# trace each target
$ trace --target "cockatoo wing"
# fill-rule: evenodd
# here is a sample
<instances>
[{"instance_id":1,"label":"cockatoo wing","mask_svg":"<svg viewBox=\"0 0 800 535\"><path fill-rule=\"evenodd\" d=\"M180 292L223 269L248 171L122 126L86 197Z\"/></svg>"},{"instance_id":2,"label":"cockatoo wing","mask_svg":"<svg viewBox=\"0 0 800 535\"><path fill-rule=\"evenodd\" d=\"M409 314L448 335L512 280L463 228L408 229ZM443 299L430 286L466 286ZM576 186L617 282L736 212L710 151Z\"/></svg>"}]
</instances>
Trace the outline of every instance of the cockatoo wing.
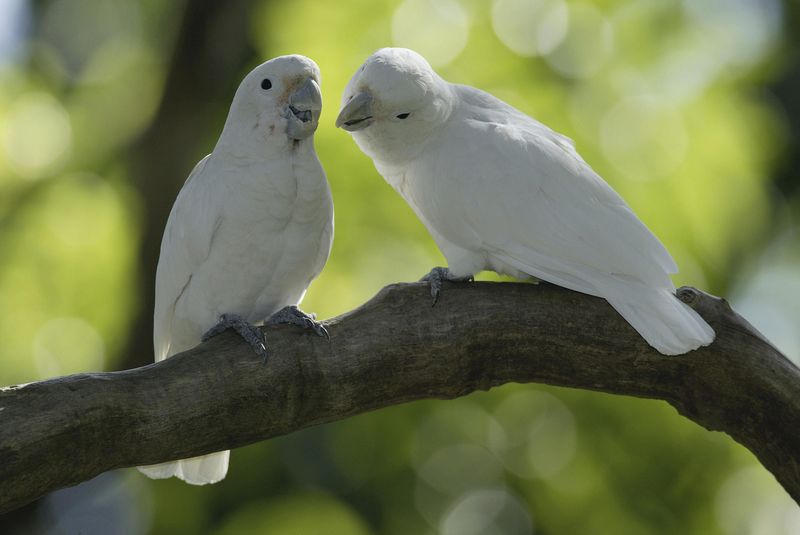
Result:
<instances>
[{"instance_id":1,"label":"cockatoo wing","mask_svg":"<svg viewBox=\"0 0 800 535\"><path fill-rule=\"evenodd\" d=\"M189 175L174 204L168 219L162 240L156 276L156 300L154 314L154 340L155 360L159 361L171 355L189 348L183 347L175 348L173 342L175 331L173 324L176 305L191 282L193 273L208 256L216 229L221 224L219 200L214 197L215 182L204 173L210 155L200 161Z\"/></svg>"},{"instance_id":2,"label":"cockatoo wing","mask_svg":"<svg viewBox=\"0 0 800 535\"><path fill-rule=\"evenodd\" d=\"M156 277L156 301L154 315L154 342L155 360L159 361L187 348L173 344L175 333L181 329L174 325L175 307L191 282L193 273L208 256L215 231L220 223L220 206L212 200L216 184L204 171L211 155L200 161L189 175L174 204L163 235ZM225 477L228 467L230 451L224 451L209 455L154 465L137 467L150 478L160 479L176 476L189 483L198 485L218 482Z\"/></svg>"},{"instance_id":3,"label":"cockatoo wing","mask_svg":"<svg viewBox=\"0 0 800 535\"><path fill-rule=\"evenodd\" d=\"M569 140L485 93L455 85L462 105L436 150L426 152L425 174L434 182L435 191L421 202L439 203L425 212L442 237L486 251L495 259L531 275L582 292L606 298L653 346L669 354L683 352L713 341L713 330L693 311L675 299L669 274L678 270L667 250L637 217L617 193L600 178L577 153Z\"/></svg>"},{"instance_id":4,"label":"cockatoo wing","mask_svg":"<svg viewBox=\"0 0 800 535\"><path fill-rule=\"evenodd\" d=\"M496 108L465 106L463 120L454 121L437 148L426 153L425 174L431 177L435 191L416 202L438 203L431 209L421 211L438 216L432 223L445 238L454 233L464 233L454 241L458 243L481 241L481 248L514 260L520 264L563 275L577 284L592 283L593 273L610 274L640 281L658 287L673 288L668 274L678 270L669 253L626 204L577 154L568 139L500 102Z\"/></svg>"}]
</instances>

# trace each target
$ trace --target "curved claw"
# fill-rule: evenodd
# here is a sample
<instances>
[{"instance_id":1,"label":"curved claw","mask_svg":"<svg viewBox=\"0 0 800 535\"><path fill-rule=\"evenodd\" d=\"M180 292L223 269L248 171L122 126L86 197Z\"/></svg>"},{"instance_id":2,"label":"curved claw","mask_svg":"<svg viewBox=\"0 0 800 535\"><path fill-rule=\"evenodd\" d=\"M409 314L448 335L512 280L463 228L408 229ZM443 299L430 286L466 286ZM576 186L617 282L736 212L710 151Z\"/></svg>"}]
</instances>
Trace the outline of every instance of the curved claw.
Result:
<instances>
[{"instance_id":1,"label":"curved claw","mask_svg":"<svg viewBox=\"0 0 800 535\"><path fill-rule=\"evenodd\" d=\"M420 279L420 282L430 282L430 292L433 299L432 306L435 306L441 293L443 281L456 282L470 282L474 280L474 276L457 277L452 274L448 268L444 267L434 267L431 271Z\"/></svg>"},{"instance_id":2,"label":"curved claw","mask_svg":"<svg viewBox=\"0 0 800 535\"><path fill-rule=\"evenodd\" d=\"M430 280L430 293L433 299L431 306L435 306L441 293L442 281L438 278Z\"/></svg>"},{"instance_id":3,"label":"curved claw","mask_svg":"<svg viewBox=\"0 0 800 535\"><path fill-rule=\"evenodd\" d=\"M314 320L310 322L311 324L307 327L312 329L318 336L324 337L328 340L330 340L330 336L328 331L321 323Z\"/></svg>"},{"instance_id":4,"label":"curved claw","mask_svg":"<svg viewBox=\"0 0 800 535\"><path fill-rule=\"evenodd\" d=\"M226 313L221 315L217 324L204 333L200 340L204 342L211 338L220 334L229 329L233 330L243 338L251 347L254 351L266 361L268 354L264 333L257 327L249 322L239 315Z\"/></svg>"},{"instance_id":5,"label":"curved claw","mask_svg":"<svg viewBox=\"0 0 800 535\"><path fill-rule=\"evenodd\" d=\"M313 330L319 336L324 337L329 340L330 338L328 331L321 323L316 321L316 314L306 314L296 306L287 306L272 315L267 322L268 325L289 324L296 325Z\"/></svg>"}]
</instances>

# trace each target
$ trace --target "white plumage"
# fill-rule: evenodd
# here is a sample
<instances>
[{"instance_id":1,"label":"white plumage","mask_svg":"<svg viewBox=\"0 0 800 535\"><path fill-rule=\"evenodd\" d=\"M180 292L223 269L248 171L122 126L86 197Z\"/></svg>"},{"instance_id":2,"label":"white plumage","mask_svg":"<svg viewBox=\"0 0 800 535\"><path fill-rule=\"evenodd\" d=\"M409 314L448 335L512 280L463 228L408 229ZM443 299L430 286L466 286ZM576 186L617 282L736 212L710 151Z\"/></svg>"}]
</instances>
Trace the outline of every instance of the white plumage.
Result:
<instances>
[{"instance_id":1,"label":"white plumage","mask_svg":"<svg viewBox=\"0 0 800 535\"><path fill-rule=\"evenodd\" d=\"M676 298L669 274L678 270L669 253L619 196L576 152L573 142L489 94L474 88L449 83L439 77L422 57L408 49L381 49L369 58L347 86L337 125L351 132L359 147L371 158L380 174L402 195L428 229L447 260L451 277L466 277L487 269L518 277L531 276L581 292L605 298L654 348L667 355L680 354L713 342L714 331L697 313Z\"/></svg>"},{"instance_id":2,"label":"white plumage","mask_svg":"<svg viewBox=\"0 0 800 535\"><path fill-rule=\"evenodd\" d=\"M296 55L276 58L261 65L245 77L236 93L223 131L212 153L197 164L179 194L166 224L157 271L154 328L155 358L156 362L197 345L222 314L236 314L252 323L260 323L287 305L298 305L311 281L320 273L328 257L333 237L333 206L329 186L313 145L313 133L317 126L321 103L319 96L319 69L311 59ZM225 477L230 452L226 451L200 457L138 468L151 478L177 477L193 484L215 483Z\"/></svg>"}]
</instances>

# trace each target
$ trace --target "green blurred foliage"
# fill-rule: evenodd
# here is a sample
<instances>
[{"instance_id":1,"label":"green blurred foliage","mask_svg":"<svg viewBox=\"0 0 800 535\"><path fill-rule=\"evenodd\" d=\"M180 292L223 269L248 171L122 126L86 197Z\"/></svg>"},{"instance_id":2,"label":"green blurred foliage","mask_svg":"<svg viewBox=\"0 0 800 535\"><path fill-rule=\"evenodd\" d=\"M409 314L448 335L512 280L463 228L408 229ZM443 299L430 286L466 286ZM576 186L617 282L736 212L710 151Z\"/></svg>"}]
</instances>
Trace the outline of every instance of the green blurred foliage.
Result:
<instances>
[{"instance_id":1,"label":"green blurred foliage","mask_svg":"<svg viewBox=\"0 0 800 535\"><path fill-rule=\"evenodd\" d=\"M289 535L304 535L312 533L324 533L332 535L368 535L370 531L358 515L338 500L313 493L305 493L269 501L265 503L253 503L240 508L215 533L219 535L238 535L244 533L264 533L271 532Z\"/></svg>"},{"instance_id":2,"label":"green blurred foliage","mask_svg":"<svg viewBox=\"0 0 800 535\"><path fill-rule=\"evenodd\" d=\"M565 3L559 0L447 0L365 1L262 0L246 6L250 27L233 29L247 34L256 54L239 71L284 52L309 55L323 72L324 115L315 142L332 187L336 209L336 235L332 257L303 304L326 318L358 306L385 284L415 279L444 260L412 211L380 178L346 133L332 126L344 85L365 57L382 45L412 46L429 58L446 79L486 89L574 139L583 157L621 193L673 254L682 270L675 280L721 294L736 293L754 314L784 300L784 309L800 318L797 233L791 234L794 200L775 196L775 171L791 145L789 118L768 90L798 51L787 31L790 3L748 1L604 0ZM751 455L724 435L700 429L663 403L531 385L510 385L457 400L424 402L391 408L234 451L228 479L215 486L195 488L176 481L150 481L133 472L118 477L131 491L124 505L150 524L130 531L152 533L413 534L527 533L632 534L698 533L734 535L800 532L800 511ZM115 368L120 362L141 297L136 261L151 200L137 193L133 147L155 118L167 79L183 6L151 0L51 0L29 4L18 0L30 23L21 34L22 48L0 67L0 384L24 382L66 373ZM42 532L59 533L60 518L93 513L97 489L83 491L80 507L59 510L46 503L31 513ZM224 118L210 113L202 136L209 151ZM198 53L226 56L224 34L214 34ZM792 347L792 322L784 318L783 330L774 332L785 348ZM178 137L162 154L177 153Z\"/></svg>"}]
</instances>

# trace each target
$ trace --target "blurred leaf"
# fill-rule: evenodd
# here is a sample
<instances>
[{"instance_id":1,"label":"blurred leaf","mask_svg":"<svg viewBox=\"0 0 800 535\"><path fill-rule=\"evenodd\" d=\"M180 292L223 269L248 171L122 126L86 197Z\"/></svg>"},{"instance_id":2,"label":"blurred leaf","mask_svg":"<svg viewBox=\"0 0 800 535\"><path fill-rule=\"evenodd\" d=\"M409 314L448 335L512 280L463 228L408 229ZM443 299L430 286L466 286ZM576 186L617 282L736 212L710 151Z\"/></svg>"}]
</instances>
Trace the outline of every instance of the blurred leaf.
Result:
<instances>
[{"instance_id":1,"label":"blurred leaf","mask_svg":"<svg viewBox=\"0 0 800 535\"><path fill-rule=\"evenodd\" d=\"M213 533L219 535L232 535L280 533L282 535L369 535L370 531L356 513L341 502L323 495L303 494L284 498L265 503L251 503L241 508L225 521L222 527Z\"/></svg>"}]
</instances>

